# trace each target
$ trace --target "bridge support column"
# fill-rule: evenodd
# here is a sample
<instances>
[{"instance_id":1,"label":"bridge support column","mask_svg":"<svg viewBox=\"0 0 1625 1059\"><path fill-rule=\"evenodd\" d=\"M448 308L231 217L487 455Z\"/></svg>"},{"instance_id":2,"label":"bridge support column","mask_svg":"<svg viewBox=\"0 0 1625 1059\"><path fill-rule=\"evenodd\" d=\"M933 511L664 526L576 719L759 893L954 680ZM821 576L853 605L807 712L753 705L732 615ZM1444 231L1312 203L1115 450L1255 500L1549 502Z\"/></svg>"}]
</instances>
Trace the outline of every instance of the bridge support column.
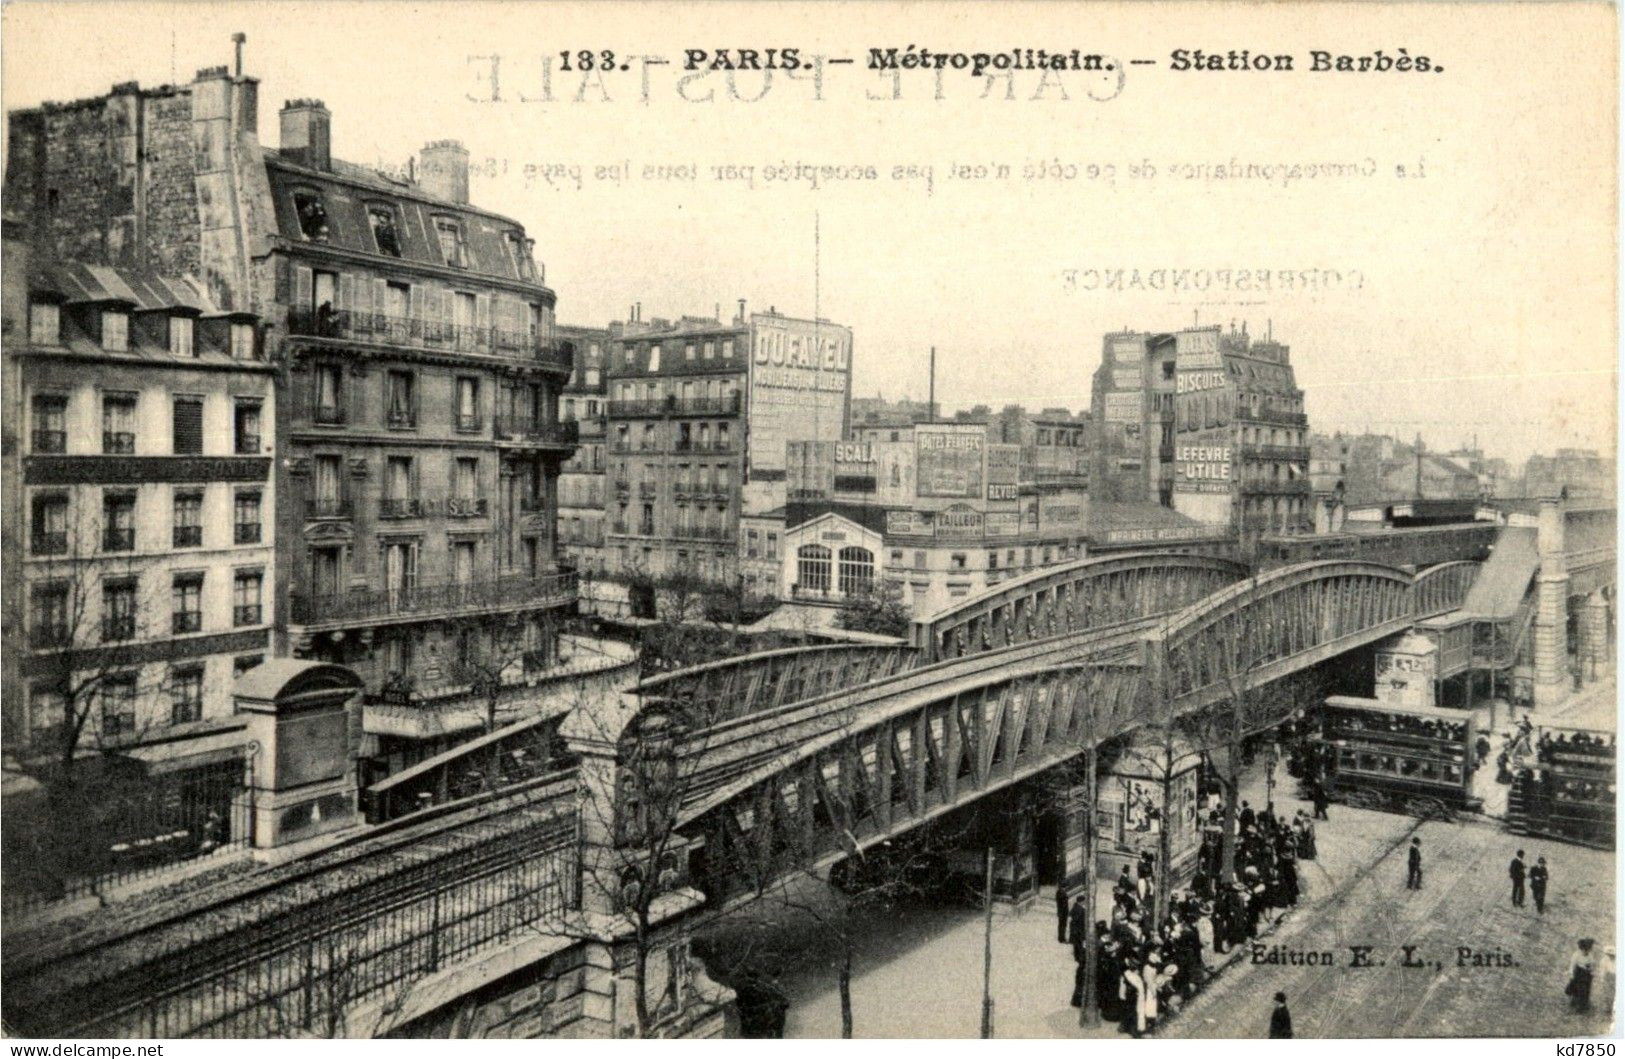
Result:
<instances>
[{"instance_id":1,"label":"bridge support column","mask_svg":"<svg viewBox=\"0 0 1625 1059\"><path fill-rule=\"evenodd\" d=\"M1541 501L1537 534L1540 567L1537 576L1537 608L1533 633L1534 661L1534 704L1537 709L1552 708L1559 704L1569 691L1567 602L1569 583L1564 554L1564 511L1559 499L1549 498Z\"/></svg>"},{"instance_id":2,"label":"bridge support column","mask_svg":"<svg viewBox=\"0 0 1625 1059\"><path fill-rule=\"evenodd\" d=\"M1589 681L1597 678L1606 667L1610 654L1608 640L1609 614L1609 603L1600 590L1591 594L1583 605L1578 628L1577 654L1582 678Z\"/></svg>"}]
</instances>

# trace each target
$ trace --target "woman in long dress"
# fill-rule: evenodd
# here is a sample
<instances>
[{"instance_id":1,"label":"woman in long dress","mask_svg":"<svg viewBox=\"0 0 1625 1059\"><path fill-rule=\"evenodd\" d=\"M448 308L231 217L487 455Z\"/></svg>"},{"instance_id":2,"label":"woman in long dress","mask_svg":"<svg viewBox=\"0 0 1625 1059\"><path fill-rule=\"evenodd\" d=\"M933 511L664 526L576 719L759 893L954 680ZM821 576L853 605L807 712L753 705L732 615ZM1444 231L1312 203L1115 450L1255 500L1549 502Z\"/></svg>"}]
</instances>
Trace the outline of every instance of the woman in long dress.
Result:
<instances>
[{"instance_id":1,"label":"woman in long dress","mask_svg":"<svg viewBox=\"0 0 1625 1059\"><path fill-rule=\"evenodd\" d=\"M1576 949L1571 958L1569 969L1569 981L1564 993L1569 996L1571 1012L1582 1014L1589 1013L1591 1006L1592 979L1594 962L1592 953L1593 939L1583 938L1578 941Z\"/></svg>"}]
</instances>

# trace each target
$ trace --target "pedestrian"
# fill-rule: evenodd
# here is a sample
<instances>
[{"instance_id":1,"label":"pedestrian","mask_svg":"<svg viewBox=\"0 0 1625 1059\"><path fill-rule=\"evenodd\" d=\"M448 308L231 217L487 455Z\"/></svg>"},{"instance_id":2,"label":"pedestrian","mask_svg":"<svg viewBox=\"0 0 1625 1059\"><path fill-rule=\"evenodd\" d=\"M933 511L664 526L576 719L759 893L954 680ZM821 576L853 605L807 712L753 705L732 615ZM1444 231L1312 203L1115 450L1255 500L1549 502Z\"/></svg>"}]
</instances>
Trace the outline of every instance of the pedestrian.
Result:
<instances>
[{"instance_id":1,"label":"pedestrian","mask_svg":"<svg viewBox=\"0 0 1625 1059\"><path fill-rule=\"evenodd\" d=\"M1322 781L1317 778L1312 787L1311 794L1314 810L1312 819L1328 820L1327 808L1329 803L1329 799Z\"/></svg>"},{"instance_id":2,"label":"pedestrian","mask_svg":"<svg viewBox=\"0 0 1625 1059\"><path fill-rule=\"evenodd\" d=\"M1057 920L1057 943L1066 944L1068 939L1067 934L1068 922L1071 911L1071 904L1064 883L1057 883L1055 896Z\"/></svg>"},{"instance_id":3,"label":"pedestrian","mask_svg":"<svg viewBox=\"0 0 1625 1059\"><path fill-rule=\"evenodd\" d=\"M1269 1039L1289 1039L1293 1038L1292 1022L1290 1012L1287 1006L1287 1000L1285 992L1277 992L1274 996L1275 1005L1271 1015L1269 1030Z\"/></svg>"},{"instance_id":4,"label":"pedestrian","mask_svg":"<svg viewBox=\"0 0 1625 1059\"><path fill-rule=\"evenodd\" d=\"M1241 808L1237 818L1240 826L1240 830L1244 833L1254 826L1256 815L1254 811L1246 800L1241 801Z\"/></svg>"},{"instance_id":5,"label":"pedestrian","mask_svg":"<svg viewBox=\"0 0 1625 1059\"><path fill-rule=\"evenodd\" d=\"M1119 1014L1121 1031L1138 1037L1141 1013L1140 995L1142 980L1139 961L1131 957L1124 961L1122 971L1119 977Z\"/></svg>"},{"instance_id":6,"label":"pedestrian","mask_svg":"<svg viewBox=\"0 0 1625 1059\"><path fill-rule=\"evenodd\" d=\"M1419 837L1413 837L1408 855L1406 889L1420 891L1422 883L1422 858Z\"/></svg>"},{"instance_id":7,"label":"pedestrian","mask_svg":"<svg viewBox=\"0 0 1625 1059\"><path fill-rule=\"evenodd\" d=\"M1546 896L1549 874L1545 857L1537 857L1537 864L1529 870L1529 880L1530 888L1538 913L1543 914L1546 901Z\"/></svg>"},{"instance_id":8,"label":"pedestrian","mask_svg":"<svg viewBox=\"0 0 1625 1059\"><path fill-rule=\"evenodd\" d=\"M1570 999L1570 1011L1577 1014L1589 1013L1594 961L1592 953L1593 938L1581 938L1577 943L1577 947L1571 958L1569 969L1570 978L1564 992Z\"/></svg>"},{"instance_id":9,"label":"pedestrian","mask_svg":"<svg viewBox=\"0 0 1625 1059\"><path fill-rule=\"evenodd\" d=\"M1524 906L1525 875L1526 869L1524 859L1524 851L1519 849L1509 865L1509 873L1512 885L1511 900L1513 907L1520 908Z\"/></svg>"},{"instance_id":10,"label":"pedestrian","mask_svg":"<svg viewBox=\"0 0 1625 1059\"><path fill-rule=\"evenodd\" d=\"M1087 922L1084 898L1080 895L1073 900L1069 915L1068 928L1075 959L1082 960L1088 940Z\"/></svg>"}]
</instances>

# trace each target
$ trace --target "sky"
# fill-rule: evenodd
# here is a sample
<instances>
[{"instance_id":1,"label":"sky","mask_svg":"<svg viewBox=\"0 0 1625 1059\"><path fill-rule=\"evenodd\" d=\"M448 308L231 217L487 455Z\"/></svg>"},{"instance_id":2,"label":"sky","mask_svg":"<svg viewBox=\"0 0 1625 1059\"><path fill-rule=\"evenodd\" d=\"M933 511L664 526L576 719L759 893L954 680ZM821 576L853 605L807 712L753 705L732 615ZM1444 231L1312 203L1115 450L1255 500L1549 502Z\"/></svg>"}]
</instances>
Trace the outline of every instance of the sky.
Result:
<instances>
[{"instance_id":1,"label":"sky","mask_svg":"<svg viewBox=\"0 0 1625 1059\"><path fill-rule=\"evenodd\" d=\"M1314 429L1420 434L1434 449L1472 442L1510 460L1568 445L1613 450L1616 429L1615 198L1615 16L1607 5L1073 4L745 4L40 3L23 0L5 6L1 92L6 109L100 94L122 80L156 86L232 60L231 33L246 32L246 73L261 79L260 142L274 147L282 100L316 96L332 110L335 156L398 168L427 140L455 137L472 152L474 202L520 220L534 238L563 322L601 325L641 302L645 318L763 309L828 318L854 329L854 394L924 397L929 348L938 350L937 398L950 408L973 404L1086 407L1104 332L1233 323L1288 343ZM1107 55L1116 71L974 77L966 70L869 71L869 48L942 51L1035 48ZM787 48L854 62L797 71L683 71L686 49ZM1293 71L1174 71L1175 49L1293 55ZM1443 71L1313 72L1311 53L1374 55L1425 57ZM586 51L615 53L609 73L564 72L560 52ZM1511 55L1567 55L1566 61L1508 66Z\"/></svg>"}]
</instances>

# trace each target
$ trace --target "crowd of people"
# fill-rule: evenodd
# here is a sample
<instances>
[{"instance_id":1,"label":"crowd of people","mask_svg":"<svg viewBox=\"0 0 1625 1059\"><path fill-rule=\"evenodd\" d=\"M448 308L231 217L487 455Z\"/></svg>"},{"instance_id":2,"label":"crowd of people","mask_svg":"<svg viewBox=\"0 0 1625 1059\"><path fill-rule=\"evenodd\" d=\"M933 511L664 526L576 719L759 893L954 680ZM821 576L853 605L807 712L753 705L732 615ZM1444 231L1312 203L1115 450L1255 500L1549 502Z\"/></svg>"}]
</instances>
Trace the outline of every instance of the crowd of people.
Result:
<instances>
[{"instance_id":1,"label":"crowd of people","mask_svg":"<svg viewBox=\"0 0 1625 1059\"><path fill-rule=\"evenodd\" d=\"M1097 971L1093 996L1086 996L1087 918L1082 897L1072 903L1063 940L1070 940L1077 966L1072 1005L1094 1003L1103 1021L1118 1023L1122 1031L1138 1038L1154 1028L1161 1013L1190 999L1207 980L1209 957L1252 942L1276 916L1297 904L1300 896L1299 862L1317 857L1314 819L1299 810L1290 820L1277 818L1272 804L1257 812L1244 800L1237 815L1232 882L1223 881L1222 809L1209 808L1195 874L1188 888L1171 892L1159 920L1155 857L1145 851L1133 871L1125 864L1114 888L1109 918L1095 922Z\"/></svg>"}]
</instances>

